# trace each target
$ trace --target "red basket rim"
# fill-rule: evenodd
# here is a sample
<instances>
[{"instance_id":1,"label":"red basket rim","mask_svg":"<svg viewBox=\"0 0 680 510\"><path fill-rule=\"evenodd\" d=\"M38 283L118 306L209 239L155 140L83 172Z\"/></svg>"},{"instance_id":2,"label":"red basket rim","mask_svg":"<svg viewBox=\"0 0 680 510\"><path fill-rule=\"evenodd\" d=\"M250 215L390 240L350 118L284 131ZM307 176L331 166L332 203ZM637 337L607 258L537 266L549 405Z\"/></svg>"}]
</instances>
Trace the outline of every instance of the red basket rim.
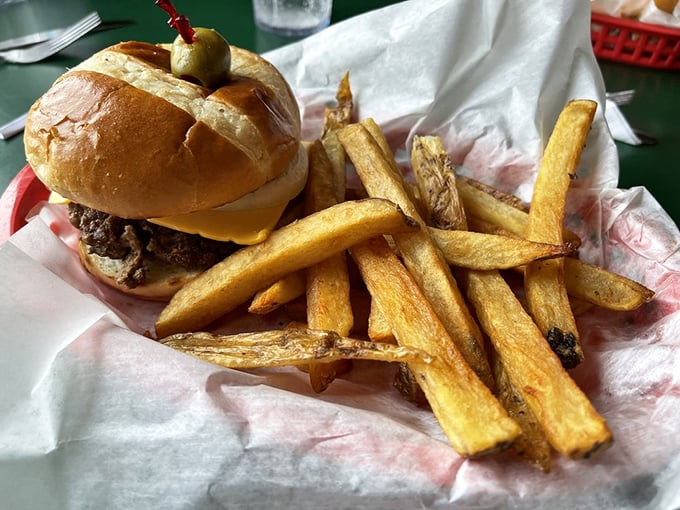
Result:
<instances>
[{"instance_id":1,"label":"red basket rim","mask_svg":"<svg viewBox=\"0 0 680 510\"><path fill-rule=\"evenodd\" d=\"M26 224L26 218L30 210L41 201L48 199L50 192L35 175L31 167L27 164L15 176L0 197L0 244L6 241L9 237Z\"/></svg>"}]
</instances>

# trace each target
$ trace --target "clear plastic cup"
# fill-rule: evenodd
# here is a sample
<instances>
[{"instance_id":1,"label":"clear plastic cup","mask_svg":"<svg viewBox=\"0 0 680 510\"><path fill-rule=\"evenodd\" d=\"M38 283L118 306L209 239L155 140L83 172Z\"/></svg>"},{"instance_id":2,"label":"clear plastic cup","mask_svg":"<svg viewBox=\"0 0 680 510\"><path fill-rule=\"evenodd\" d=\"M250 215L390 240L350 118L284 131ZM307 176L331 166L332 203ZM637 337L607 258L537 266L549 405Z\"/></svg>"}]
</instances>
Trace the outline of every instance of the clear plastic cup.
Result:
<instances>
[{"instance_id":1,"label":"clear plastic cup","mask_svg":"<svg viewBox=\"0 0 680 510\"><path fill-rule=\"evenodd\" d=\"M284 36L306 36L321 30L329 25L332 8L332 0L253 0L253 7L256 26L262 30Z\"/></svg>"}]
</instances>

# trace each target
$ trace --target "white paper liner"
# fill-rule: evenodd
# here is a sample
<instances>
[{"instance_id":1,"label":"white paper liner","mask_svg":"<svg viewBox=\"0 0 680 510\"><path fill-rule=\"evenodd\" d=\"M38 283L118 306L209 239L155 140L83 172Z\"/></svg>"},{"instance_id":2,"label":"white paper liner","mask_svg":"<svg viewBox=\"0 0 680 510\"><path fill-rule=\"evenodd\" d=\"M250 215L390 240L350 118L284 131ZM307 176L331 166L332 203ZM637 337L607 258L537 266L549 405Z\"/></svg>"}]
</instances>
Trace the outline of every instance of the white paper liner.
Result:
<instances>
[{"instance_id":1,"label":"white paper liner","mask_svg":"<svg viewBox=\"0 0 680 510\"><path fill-rule=\"evenodd\" d=\"M160 306L128 298L95 284L80 267L63 209L50 205L0 248L2 351L0 363L0 488L6 508L282 508L444 508L667 509L680 507L680 437L677 425L680 414L680 262L677 227L645 189L617 190L617 153L599 109L569 200L567 222L584 240L580 256L637 280L656 291L654 302L628 313L591 310L578 318L587 360L571 373L609 423L616 440L612 448L591 460L577 462L557 457L550 475L502 457L467 462L454 453L430 412L406 404L391 386L391 366L363 362L319 396L310 391L307 376L294 369L258 370L250 373L226 370L183 356L139 334L151 328ZM286 74L301 101L307 137L317 134L324 105L332 101L341 75L348 69L360 117L371 116L384 126L394 148L403 156L412 134L440 133L455 160L475 176L529 200L542 149L563 104L571 98L592 98L603 103L602 81L589 45L589 2L449 1L413 0L338 24L314 37L266 55Z\"/></svg>"}]
</instances>

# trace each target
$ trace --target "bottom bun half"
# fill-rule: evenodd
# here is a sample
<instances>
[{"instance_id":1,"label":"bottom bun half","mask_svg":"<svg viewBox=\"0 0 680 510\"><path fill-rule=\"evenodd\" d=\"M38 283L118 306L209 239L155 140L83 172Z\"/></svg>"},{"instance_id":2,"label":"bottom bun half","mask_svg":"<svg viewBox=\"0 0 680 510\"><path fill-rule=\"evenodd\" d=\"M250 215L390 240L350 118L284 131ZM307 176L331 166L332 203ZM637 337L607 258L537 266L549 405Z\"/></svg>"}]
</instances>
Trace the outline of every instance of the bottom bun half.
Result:
<instances>
[{"instance_id":1,"label":"bottom bun half","mask_svg":"<svg viewBox=\"0 0 680 510\"><path fill-rule=\"evenodd\" d=\"M123 264L121 260L103 257L93 253L89 253L86 244L79 242L79 254L81 262L90 274L103 283L126 294L149 300L160 301L167 301L184 285L200 274L202 270L190 270L158 260L147 261L148 272L144 283L136 287L131 288L117 281L117 276Z\"/></svg>"}]
</instances>

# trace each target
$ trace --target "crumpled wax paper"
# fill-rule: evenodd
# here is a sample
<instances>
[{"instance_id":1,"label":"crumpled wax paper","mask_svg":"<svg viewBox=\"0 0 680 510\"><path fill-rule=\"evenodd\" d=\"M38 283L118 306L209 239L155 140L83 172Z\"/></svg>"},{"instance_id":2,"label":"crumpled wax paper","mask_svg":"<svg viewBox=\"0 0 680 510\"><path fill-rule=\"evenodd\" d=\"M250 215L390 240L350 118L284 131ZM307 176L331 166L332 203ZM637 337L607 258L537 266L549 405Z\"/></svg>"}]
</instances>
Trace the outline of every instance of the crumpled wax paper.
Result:
<instances>
[{"instance_id":1,"label":"crumpled wax paper","mask_svg":"<svg viewBox=\"0 0 680 510\"><path fill-rule=\"evenodd\" d=\"M502 456L463 461L450 447L430 412L405 403L391 386L391 366L362 362L321 395L312 394L305 374L290 368L242 372L224 369L184 356L145 337L161 306L123 297L94 283L81 268L73 249L74 236L59 206L43 206L31 222L0 248L0 380L0 506L13 509L144 508L185 509L293 508L620 509L670 509L680 507L680 341L680 262L677 227L645 189L617 190L618 156L599 109L568 202L566 223L583 237L582 258L634 278L657 292L654 301L631 313L593 309L577 317L587 359L571 373L610 424L616 441L610 449L587 461L557 458L549 475ZM413 0L351 19L310 38L266 55L284 72L301 101L306 139L318 135L324 106L333 102L340 76L348 69L359 116L376 118L402 160L413 134L440 134L454 161L474 176L528 200L544 146L561 108L570 98L592 98L603 104L603 84L589 44L589 2L493 0L442 1ZM236 327L257 327L245 319Z\"/></svg>"}]
</instances>

